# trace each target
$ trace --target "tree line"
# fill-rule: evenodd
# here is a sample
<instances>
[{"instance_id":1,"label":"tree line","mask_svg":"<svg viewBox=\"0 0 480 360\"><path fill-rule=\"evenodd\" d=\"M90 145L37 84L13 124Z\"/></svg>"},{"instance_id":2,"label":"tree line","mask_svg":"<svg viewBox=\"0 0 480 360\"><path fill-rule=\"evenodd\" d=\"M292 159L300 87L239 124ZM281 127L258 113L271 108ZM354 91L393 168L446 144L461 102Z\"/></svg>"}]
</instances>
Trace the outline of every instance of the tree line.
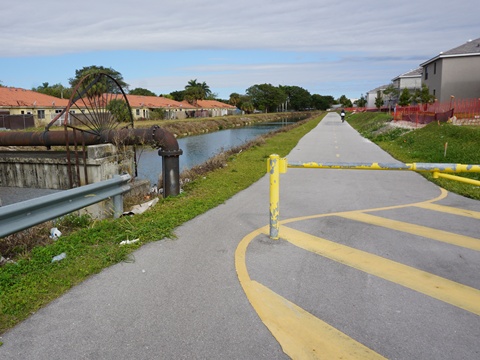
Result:
<instances>
[{"instance_id":1,"label":"tree line","mask_svg":"<svg viewBox=\"0 0 480 360\"><path fill-rule=\"evenodd\" d=\"M256 111L265 112L314 110L326 110L334 105L339 104L343 107L352 107L351 101L344 95L337 99L329 95L312 94L307 90L298 86L286 86L282 85L276 86L269 84L256 84L246 89L245 94L231 93L229 99L219 99L217 94L213 93L209 86L204 82L200 82L195 79L189 81L184 89L165 94L157 95L180 101L187 101L193 105L199 100L215 100L231 104L248 113L252 113ZM89 66L75 70L75 76L69 79L69 88L59 84L51 85L47 82L31 90L60 98L70 98L74 89L84 76L97 72L103 72L112 77L122 88L127 93L132 95L153 96L158 96L148 89L141 88L129 89L129 85L125 82L121 73L111 68L106 68L102 66Z\"/></svg>"}]
</instances>

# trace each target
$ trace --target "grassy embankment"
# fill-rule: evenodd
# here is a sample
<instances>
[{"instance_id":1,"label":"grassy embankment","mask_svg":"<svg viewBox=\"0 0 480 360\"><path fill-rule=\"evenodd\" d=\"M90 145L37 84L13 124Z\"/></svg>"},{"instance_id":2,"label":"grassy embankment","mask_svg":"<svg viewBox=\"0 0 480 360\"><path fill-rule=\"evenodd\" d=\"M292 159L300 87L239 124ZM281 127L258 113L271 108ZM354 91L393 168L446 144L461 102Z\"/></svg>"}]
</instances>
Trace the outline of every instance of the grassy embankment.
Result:
<instances>
[{"instance_id":1,"label":"grassy embankment","mask_svg":"<svg viewBox=\"0 0 480 360\"><path fill-rule=\"evenodd\" d=\"M347 121L363 136L374 142L397 159L405 163L421 162L430 163L447 163L480 164L480 126L457 126L447 123L438 124L434 122L422 128L412 129L405 129L388 125L392 118L389 114L375 113L358 113L348 115ZM430 173L422 173L427 179L452 192L471 198L480 200L480 186L471 185L447 179L434 179ZM460 173L455 175L480 180L480 173Z\"/></svg>"},{"instance_id":2,"label":"grassy embankment","mask_svg":"<svg viewBox=\"0 0 480 360\"><path fill-rule=\"evenodd\" d=\"M316 126L323 116L320 116L293 127L287 132L283 131L256 142L254 146L246 150L228 155L228 165L198 176L184 186L182 195L173 198L161 199L155 207L144 214L112 220L107 220L83 223L83 218L78 218L83 228L44 246L38 246L15 259L16 263L7 264L0 268L0 333L4 332L91 275L99 272L106 267L122 261L133 261L131 253L142 244L167 238L175 238L174 229L183 223L219 205L238 192L246 188L266 174L266 161L269 155L275 153L284 156L297 144L298 140ZM122 240L140 238L137 244L126 246L118 246ZM67 253L67 258L59 262L51 263L52 257L63 252ZM268 204L266 204L266 221L268 222Z\"/></svg>"}]
</instances>

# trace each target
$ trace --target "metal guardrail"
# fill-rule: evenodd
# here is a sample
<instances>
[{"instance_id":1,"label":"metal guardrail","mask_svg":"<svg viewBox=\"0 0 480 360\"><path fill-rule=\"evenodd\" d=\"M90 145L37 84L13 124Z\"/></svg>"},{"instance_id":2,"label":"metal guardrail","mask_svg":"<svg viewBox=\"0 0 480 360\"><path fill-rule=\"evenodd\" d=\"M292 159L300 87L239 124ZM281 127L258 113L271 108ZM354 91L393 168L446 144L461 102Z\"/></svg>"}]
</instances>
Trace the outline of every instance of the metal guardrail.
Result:
<instances>
[{"instance_id":1,"label":"metal guardrail","mask_svg":"<svg viewBox=\"0 0 480 360\"><path fill-rule=\"evenodd\" d=\"M304 163L296 162L288 163L287 158L280 158L280 155L272 154L267 161L267 168L270 175L270 238L275 240L279 238L279 187L280 173L286 173L287 168L306 168L329 169L366 170L390 170L403 171L432 172L434 178L445 178L478 186L480 186L480 181L463 177L451 175L451 173L473 172L480 173L480 165L453 164L449 163L409 163L405 164L401 163L322 163L310 162Z\"/></svg>"},{"instance_id":2,"label":"metal guardrail","mask_svg":"<svg viewBox=\"0 0 480 360\"><path fill-rule=\"evenodd\" d=\"M130 191L130 185L127 184L131 177L128 173L124 175L116 175L111 179L80 187L9 205L0 207L0 238L6 236L67 214L72 212L94 204L109 198L113 198L113 213L114 217L119 217L123 212L123 193Z\"/></svg>"}]
</instances>

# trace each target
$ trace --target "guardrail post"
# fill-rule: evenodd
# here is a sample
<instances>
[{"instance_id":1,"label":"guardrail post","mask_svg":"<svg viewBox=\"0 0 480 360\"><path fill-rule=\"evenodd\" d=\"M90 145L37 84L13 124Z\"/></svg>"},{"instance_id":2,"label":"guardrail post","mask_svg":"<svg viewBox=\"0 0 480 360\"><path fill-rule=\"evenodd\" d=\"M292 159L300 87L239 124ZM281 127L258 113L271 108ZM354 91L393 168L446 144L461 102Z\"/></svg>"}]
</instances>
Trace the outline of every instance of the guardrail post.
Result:
<instances>
[{"instance_id":1,"label":"guardrail post","mask_svg":"<svg viewBox=\"0 0 480 360\"><path fill-rule=\"evenodd\" d=\"M280 163L280 159L279 155L273 154L269 156L268 165L268 170L270 174L270 238L276 241L279 237L279 226L278 222L279 212L279 185Z\"/></svg>"},{"instance_id":2,"label":"guardrail post","mask_svg":"<svg viewBox=\"0 0 480 360\"><path fill-rule=\"evenodd\" d=\"M123 194L121 194L113 196L113 204L114 218L119 218L123 213Z\"/></svg>"}]
</instances>

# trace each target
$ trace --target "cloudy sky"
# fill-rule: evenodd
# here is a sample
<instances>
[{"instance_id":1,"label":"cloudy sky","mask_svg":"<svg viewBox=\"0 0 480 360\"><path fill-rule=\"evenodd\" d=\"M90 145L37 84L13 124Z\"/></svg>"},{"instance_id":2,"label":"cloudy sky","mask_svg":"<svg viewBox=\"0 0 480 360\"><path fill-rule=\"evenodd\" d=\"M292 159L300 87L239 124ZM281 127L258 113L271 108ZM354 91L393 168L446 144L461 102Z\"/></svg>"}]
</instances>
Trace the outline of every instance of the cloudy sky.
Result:
<instances>
[{"instance_id":1,"label":"cloudy sky","mask_svg":"<svg viewBox=\"0 0 480 360\"><path fill-rule=\"evenodd\" d=\"M94 65L112 68L121 73L131 89L138 87L146 88L160 95L183 89L190 79L207 83L220 98L228 99L232 92L244 94L247 88L255 84L290 85L300 86L315 94L355 98L378 86L390 83L392 78L416 68L423 62L445 51L480 37L480 24L477 0L405 0L401 1L357 0L328 1L318 0L223 0L219 1L205 0L85 0L78 2L59 0L15 0L2 7L0 22L0 80L2 85L30 89L43 83L68 85L68 80L75 76L75 70Z\"/></svg>"}]
</instances>

